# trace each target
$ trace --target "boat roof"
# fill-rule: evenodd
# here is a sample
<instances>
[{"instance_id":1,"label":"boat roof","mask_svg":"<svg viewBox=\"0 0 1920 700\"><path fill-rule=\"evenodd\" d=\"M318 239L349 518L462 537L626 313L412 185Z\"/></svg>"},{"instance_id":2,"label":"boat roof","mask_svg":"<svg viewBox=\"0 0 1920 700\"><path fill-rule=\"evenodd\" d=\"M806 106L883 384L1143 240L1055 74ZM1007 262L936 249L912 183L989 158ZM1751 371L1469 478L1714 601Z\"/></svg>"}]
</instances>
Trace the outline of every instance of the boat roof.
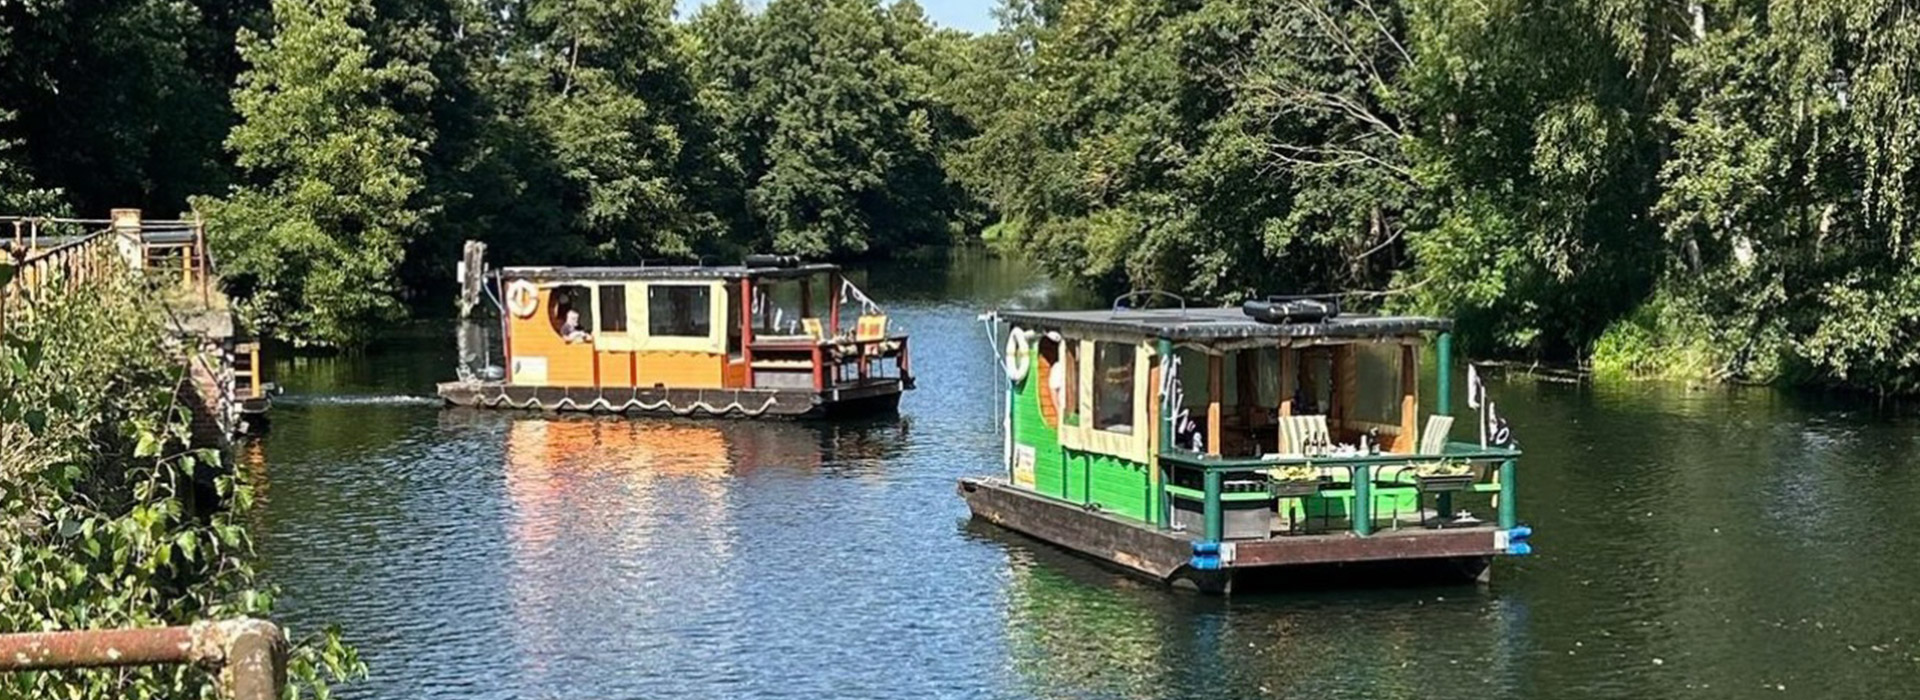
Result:
<instances>
[{"instance_id":1,"label":"boat roof","mask_svg":"<svg viewBox=\"0 0 1920 700\"><path fill-rule=\"evenodd\" d=\"M836 271L839 266L825 263L805 263L791 266L750 267L743 265L710 266L706 265L591 267L508 267L501 270L502 277L510 279L524 279L537 282L548 281L553 282L599 280L711 280L715 279L730 280L749 278L795 278Z\"/></svg>"},{"instance_id":2,"label":"boat roof","mask_svg":"<svg viewBox=\"0 0 1920 700\"><path fill-rule=\"evenodd\" d=\"M1134 309L1067 311L999 311L999 317L1012 323L1064 331L1091 331L1199 341L1268 338L1347 338L1360 339L1411 335L1424 332L1442 332L1452 330L1452 320L1443 318L1412 316L1388 316L1344 313L1333 318L1311 323L1263 323L1245 315L1240 307L1183 309Z\"/></svg>"}]
</instances>

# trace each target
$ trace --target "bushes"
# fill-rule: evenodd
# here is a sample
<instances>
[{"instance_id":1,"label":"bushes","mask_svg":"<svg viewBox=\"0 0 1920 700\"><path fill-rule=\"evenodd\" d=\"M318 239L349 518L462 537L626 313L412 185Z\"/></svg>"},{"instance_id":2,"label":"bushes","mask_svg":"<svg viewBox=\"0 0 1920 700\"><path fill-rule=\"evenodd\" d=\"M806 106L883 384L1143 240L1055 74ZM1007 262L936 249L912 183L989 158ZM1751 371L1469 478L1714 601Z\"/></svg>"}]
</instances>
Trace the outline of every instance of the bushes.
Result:
<instances>
[{"instance_id":1,"label":"bushes","mask_svg":"<svg viewBox=\"0 0 1920 700\"><path fill-rule=\"evenodd\" d=\"M120 279L42 295L30 304L10 299L6 337L0 341L0 559L0 630L14 631L178 625L204 619L269 614L273 596L254 579L251 543L241 524L253 501L245 476L220 469L217 452L187 450L187 414L173 399L185 372L153 308L141 305L151 292ZM0 676L0 697L203 697L209 693L206 673L183 666L120 671ZM324 695L324 678L345 678L361 671L357 658L330 630L297 648L293 676L307 688ZM0 267L0 279L11 276L11 268Z\"/></svg>"}]
</instances>

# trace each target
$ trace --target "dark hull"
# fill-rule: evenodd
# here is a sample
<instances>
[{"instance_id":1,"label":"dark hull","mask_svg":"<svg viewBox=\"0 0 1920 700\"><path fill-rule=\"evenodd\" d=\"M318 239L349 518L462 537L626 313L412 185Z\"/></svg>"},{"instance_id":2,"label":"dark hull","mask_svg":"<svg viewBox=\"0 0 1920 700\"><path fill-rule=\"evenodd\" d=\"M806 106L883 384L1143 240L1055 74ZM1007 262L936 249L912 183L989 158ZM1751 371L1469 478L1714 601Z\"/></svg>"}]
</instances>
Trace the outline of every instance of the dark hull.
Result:
<instances>
[{"instance_id":1,"label":"dark hull","mask_svg":"<svg viewBox=\"0 0 1920 700\"><path fill-rule=\"evenodd\" d=\"M698 389L585 387L517 387L498 382L450 382L438 384L437 394L450 405L477 408L561 412L730 418L838 418L882 414L896 411L905 385L900 379L872 379L845 384L823 391L788 389Z\"/></svg>"},{"instance_id":2,"label":"dark hull","mask_svg":"<svg viewBox=\"0 0 1920 700\"><path fill-rule=\"evenodd\" d=\"M1029 492L998 480L962 478L957 488L976 518L1175 586L1210 592L1227 592L1236 587L1263 587L1289 579L1312 580L1365 578L1376 574L1398 583L1406 573L1420 574L1433 581L1486 580L1490 558L1502 554L1494 526L1439 530L1418 528L1383 532L1364 538L1348 533L1288 536L1220 543L1200 543L1184 533L1167 531Z\"/></svg>"}]
</instances>

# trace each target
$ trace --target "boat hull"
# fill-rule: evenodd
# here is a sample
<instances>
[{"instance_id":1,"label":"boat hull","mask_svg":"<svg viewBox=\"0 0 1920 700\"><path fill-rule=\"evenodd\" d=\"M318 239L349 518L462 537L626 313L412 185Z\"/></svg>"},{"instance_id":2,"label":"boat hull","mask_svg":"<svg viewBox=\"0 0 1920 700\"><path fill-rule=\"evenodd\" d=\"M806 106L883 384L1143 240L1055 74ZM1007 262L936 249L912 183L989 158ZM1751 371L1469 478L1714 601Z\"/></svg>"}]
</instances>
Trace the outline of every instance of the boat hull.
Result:
<instances>
[{"instance_id":1,"label":"boat hull","mask_svg":"<svg viewBox=\"0 0 1920 700\"><path fill-rule=\"evenodd\" d=\"M1285 536L1214 543L1201 542L1182 532L1164 530L1014 487L999 479L962 478L957 486L973 517L1174 586L1215 593L1229 592L1236 586L1278 584L1327 580L1330 569L1342 570L1332 578L1349 579L1379 575L1395 583L1404 582L1406 573L1426 574L1417 580L1486 581L1492 556L1504 554L1496 528L1491 525L1456 529L1409 528L1362 537L1348 533Z\"/></svg>"},{"instance_id":2,"label":"boat hull","mask_svg":"<svg viewBox=\"0 0 1920 700\"><path fill-rule=\"evenodd\" d=\"M882 414L897 411L899 399L909 384L901 380L888 378L849 383L821 391L793 389L682 389L659 387L517 387L500 382L449 382L438 384L437 393L448 405L484 409L729 418L835 418Z\"/></svg>"}]
</instances>

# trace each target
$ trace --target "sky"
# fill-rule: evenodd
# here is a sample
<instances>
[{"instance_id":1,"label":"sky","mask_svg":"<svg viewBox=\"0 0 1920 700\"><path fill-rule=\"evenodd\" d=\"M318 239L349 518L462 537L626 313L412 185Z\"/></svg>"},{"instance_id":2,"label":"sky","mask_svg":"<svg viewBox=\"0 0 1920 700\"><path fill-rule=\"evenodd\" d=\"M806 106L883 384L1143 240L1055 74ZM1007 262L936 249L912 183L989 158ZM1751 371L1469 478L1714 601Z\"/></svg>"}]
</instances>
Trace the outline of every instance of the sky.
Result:
<instances>
[{"instance_id":1,"label":"sky","mask_svg":"<svg viewBox=\"0 0 1920 700\"><path fill-rule=\"evenodd\" d=\"M930 18L938 25L979 33L987 32L996 28L996 23L991 16L991 11L996 4L995 0L918 0ZM704 4L704 0L675 0L681 19L690 16L695 9ZM748 6L760 6L763 0L748 0Z\"/></svg>"}]
</instances>

